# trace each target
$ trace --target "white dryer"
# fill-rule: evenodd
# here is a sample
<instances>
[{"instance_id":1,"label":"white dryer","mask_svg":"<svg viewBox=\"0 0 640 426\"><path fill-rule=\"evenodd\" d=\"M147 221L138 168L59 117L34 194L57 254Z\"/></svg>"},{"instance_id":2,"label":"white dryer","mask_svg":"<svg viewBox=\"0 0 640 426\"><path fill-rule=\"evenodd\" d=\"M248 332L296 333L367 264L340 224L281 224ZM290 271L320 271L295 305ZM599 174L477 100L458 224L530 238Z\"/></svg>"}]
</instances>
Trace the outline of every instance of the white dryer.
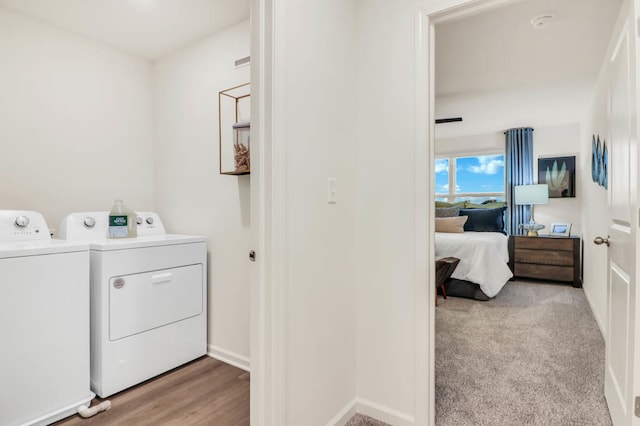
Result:
<instances>
[{"instance_id":1,"label":"white dryer","mask_svg":"<svg viewBox=\"0 0 640 426\"><path fill-rule=\"evenodd\" d=\"M87 244L52 240L45 219L41 214L31 211L0 210L0 426L25 425L46 425L75 413L79 407L89 404L94 395L90 392L89 375L89 252Z\"/></svg>"},{"instance_id":2,"label":"white dryer","mask_svg":"<svg viewBox=\"0 0 640 426\"><path fill-rule=\"evenodd\" d=\"M65 240L88 241L90 246L91 272L91 389L102 397L106 397L206 354L207 282L206 240L202 237L166 234L158 214L138 211L137 238L108 239L108 211L73 213L63 219L58 237Z\"/></svg>"}]
</instances>

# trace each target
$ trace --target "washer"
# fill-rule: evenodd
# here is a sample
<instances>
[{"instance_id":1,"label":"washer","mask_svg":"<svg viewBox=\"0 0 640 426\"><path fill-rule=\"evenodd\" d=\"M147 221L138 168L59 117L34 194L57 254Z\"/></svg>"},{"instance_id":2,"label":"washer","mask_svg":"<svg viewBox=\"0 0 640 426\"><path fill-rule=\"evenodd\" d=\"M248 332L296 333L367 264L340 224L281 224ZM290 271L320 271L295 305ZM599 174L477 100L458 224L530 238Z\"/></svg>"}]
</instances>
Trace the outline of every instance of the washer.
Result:
<instances>
[{"instance_id":1,"label":"washer","mask_svg":"<svg viewBox=\"0 0 640 426\"><path fill-rule=\"evenodd\" d=\"M75 212L64 218L60 226L59 239L90 242L91 306L91 389L101 397L106 397L206 354L206 302L207 298L206 279L207 273L206 242L204 237L166 234L159 215L149 212L138 212L137 238L108 239L108 212Z\"/></svg>"},{"instance_id":2,"label":"washer","mask_svg":"<svg viewBox=\"0 0 640 426\"><path fill-rule=\"evenodd\" d=\"M73 414L80 406L89 404L95 395L90 392L89 372L89 252L87 244L52 240L44 217L39 213L31 211L0 210L0 406L0 425L46 425Z\"/></svg>"}]
</instances>

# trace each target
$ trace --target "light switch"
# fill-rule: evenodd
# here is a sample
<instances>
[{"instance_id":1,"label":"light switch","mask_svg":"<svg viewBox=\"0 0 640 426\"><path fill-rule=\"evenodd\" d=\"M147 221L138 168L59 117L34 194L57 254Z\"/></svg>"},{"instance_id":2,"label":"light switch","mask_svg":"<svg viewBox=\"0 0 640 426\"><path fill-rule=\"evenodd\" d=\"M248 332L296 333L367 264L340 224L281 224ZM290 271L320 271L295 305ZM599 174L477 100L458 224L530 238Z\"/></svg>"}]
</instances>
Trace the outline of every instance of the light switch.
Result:
<instances>
[{"instance_id":1,"label":"light switch","mask_svg":"<svg viewBox=\"0 0 640 426\"><path fill-rule=\"evenodd\" d=\"M336 204L337 202L336 187L337 183L337 179L334 177L329 177L328 180L328 203L331 204Z\"/></svg>"}]
</instances>

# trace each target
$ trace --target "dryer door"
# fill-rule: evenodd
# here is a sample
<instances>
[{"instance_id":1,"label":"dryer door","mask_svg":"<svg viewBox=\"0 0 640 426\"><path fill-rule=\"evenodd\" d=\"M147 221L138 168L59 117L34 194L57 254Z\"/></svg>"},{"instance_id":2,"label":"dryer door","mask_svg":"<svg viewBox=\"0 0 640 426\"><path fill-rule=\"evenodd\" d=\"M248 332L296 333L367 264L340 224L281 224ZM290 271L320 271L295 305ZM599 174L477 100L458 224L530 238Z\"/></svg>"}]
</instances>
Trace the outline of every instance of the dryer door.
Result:
<instances>
[{"instance_id":1,"label":"dryer door","mask_svg":"<svg viewBox=\"0 0 640 426\"><path fill-rule=\"evenodd\" d=\"M109 332L110 340L114 341L201 314L203 310L203 268L201 264L116 277L112 277L109 282Z\"/></svg>"}]
</instances>

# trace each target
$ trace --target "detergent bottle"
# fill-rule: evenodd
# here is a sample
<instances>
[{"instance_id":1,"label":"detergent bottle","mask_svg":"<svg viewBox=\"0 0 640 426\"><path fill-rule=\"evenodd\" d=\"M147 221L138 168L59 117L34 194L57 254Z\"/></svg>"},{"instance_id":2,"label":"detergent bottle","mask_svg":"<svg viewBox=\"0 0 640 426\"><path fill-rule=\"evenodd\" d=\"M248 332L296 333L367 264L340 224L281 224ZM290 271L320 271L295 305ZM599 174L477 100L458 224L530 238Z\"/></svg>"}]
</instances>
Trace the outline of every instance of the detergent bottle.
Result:
<instances>
[{"instance_id":1,"label":"detergent bottle","mask_svg":"<svg viewBox=\"0 0 640 426\"><path fill-rule=\"evenodd\" d=\"M137 217L136 213L126 207L121 199L116 199L109 215L109 225L108 238L131 238L137 236Z\"/></svg>"}]
</instances>

